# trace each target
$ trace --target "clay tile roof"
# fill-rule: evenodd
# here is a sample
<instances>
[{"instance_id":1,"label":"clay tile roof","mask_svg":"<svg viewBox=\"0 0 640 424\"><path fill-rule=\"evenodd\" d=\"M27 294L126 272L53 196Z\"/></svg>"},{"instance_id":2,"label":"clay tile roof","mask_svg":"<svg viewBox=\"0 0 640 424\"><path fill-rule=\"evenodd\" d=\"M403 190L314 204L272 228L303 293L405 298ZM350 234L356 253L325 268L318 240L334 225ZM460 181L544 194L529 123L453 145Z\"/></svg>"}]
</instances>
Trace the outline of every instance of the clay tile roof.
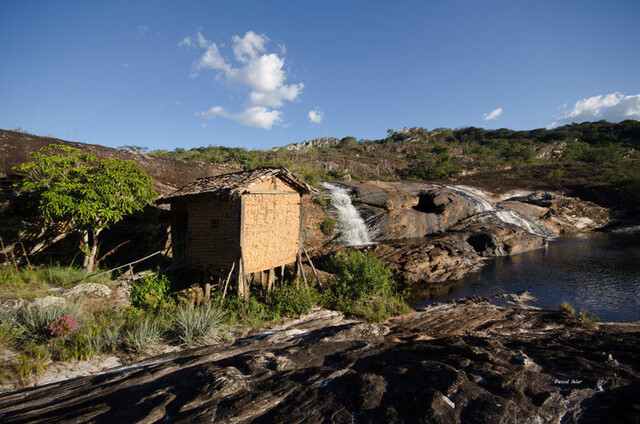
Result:
<instances>
[{"instance_id":1,"label":"clay tile roof","mask_svg":"<svg viewBox=\"0 0 640 424\"><path fill-rule=\"evenodd\" d=\"M223 197L238 196L244 194L251 186L264 180L275 176L279 178L301 193L318 193L318 191L293 175L291 172L284 168L263 167L248 171L244 171L197 179L167 196L156 201L157 204L170 203L177 200L205 194L212 194L216 196Z\"/></svg>"}]
</instances>

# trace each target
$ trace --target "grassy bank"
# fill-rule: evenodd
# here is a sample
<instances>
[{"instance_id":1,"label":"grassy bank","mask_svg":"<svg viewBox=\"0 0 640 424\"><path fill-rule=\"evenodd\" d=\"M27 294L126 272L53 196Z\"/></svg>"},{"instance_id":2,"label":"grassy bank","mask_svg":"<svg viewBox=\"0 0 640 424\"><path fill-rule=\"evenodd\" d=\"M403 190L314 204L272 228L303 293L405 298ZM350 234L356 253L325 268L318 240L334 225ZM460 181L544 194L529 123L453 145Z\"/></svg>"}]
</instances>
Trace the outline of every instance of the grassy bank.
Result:
<instances>
[{"instance_id":1,"label":"grassy bank","mask_svg":"<svg viewBox=\"0 0 640 424\"><path fill-rule=\"evenodd\" d=\"M130 298L131 306L124 308L86 309L81 300L46 306L35 305L0 314L0 348L15 355L6 355L0 366L0 382L9 380L27 382L30 377L43 371L54 362L90 359L96 355L113 354L132 360L148 354L160 352L168 346L188 347L221 342L269 328L288 318L296 318L318 306L341 311L348 317L370 321L379 321L410 311L388 271L377 258L357 252L340 253L331 258L331 266L334 277L324 285L324 289L314 285L307 286L300 281L289 281L280 285L271 293L263 297L252 297L246 302L234 296L223 299L220 293L214 293L210 300L199 305L180 303L175 300L171 289L172 285L167 276L156 272L147 273L143 278L132 283ZM77 270L65 270L65 279L50 279L58 268L49 269L43 267L36 270L15 269L4 277L7 288L20 284L39 293L47 288L69 285Z\"/></svg>"}]
</instances>

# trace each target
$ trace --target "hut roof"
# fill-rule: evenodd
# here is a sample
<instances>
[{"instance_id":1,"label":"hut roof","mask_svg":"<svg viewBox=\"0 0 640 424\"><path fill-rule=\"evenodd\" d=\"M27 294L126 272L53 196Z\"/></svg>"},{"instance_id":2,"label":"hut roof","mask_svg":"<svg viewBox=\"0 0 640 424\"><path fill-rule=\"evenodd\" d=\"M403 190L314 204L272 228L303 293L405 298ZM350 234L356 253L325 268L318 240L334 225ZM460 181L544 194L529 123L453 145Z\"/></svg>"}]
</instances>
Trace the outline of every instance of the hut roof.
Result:
<instances>
[{"instance_id":1,"label":"hut roof","mask_svg":"<svg viewBox=\"0 0 640 424\"><path fill-rule=\"evenodd\" d=\"M244 171L197 179L167 196L158 200L157 203L170 203L176 200L183 199L206 194L211 194L221 197L226 197L239 196L245 193L254 185L272 177L277 177L301 193L317 193L318 191L293 175L291 172L284 168L263 167L248 171Z\"/></svg>"}]
</instances>

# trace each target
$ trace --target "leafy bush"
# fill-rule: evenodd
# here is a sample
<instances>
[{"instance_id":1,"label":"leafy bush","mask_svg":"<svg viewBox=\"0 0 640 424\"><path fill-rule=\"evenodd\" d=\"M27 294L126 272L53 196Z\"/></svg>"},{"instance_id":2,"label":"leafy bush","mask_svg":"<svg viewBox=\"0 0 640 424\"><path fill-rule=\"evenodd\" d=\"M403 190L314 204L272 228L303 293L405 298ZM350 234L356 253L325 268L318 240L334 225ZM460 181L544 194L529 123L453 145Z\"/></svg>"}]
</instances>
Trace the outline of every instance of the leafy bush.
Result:
<instances>
[{"instance_id":1,"label":"leafy bush","mask_svg":"<svg viewBox=\"0 0 640 424\"><path fill-rule=\"evenodd\" d=\"M278 287L274 292L270 294L267 300L268 307L273 318L277 318L289 316L298 317L303 314L308 312L320 302L320 295L316 289L312 287L298 287L293 283L289 283Z\"/></svg>"},{"instance_id":2,"label":"leafy bush","mask_svg":"<svg viewBox=\"0 0 640 424\"><path fill-rule=\"evenodd\" d=\"M327 236L332 236L334 233L336 221L330 218L325 218L319 225L320 228L323 234Z\"/></svg>"},{"instance_id":3,"label":"leafy bush","mask_svg":"<svg viewBox=\"0 0 640 424\"><path fill-rule=\"evenodd\" d=\"M354 251L347 254L344 252L339 252L332 257L329 264L329 271L337 277L331 284L331 290L340 297L354 300L358 300L369 295L380 295L384 296L392 293L394 286L389 269L386 268L379 259L370 254L365 255L362 252Z\"/></svg>"},{"instance_id":4,"label":"leafy bush","mask_svg":"<svg viewBox=\"0 0 640 424\"><path fill-rule=\"evenodd\" d=\"M156 272L150 272L132 283L130 295L130 300L134 306L153 310L157 309L169 301L168 295L170 287L170 283L166 276Z\"/></svg>"},{"instance_id":5,"label":"leafy bush","mask_svg":"<svg viewBox=\"0 0 640 424\"><path fill-rule=\"evenodd\" d=\"M323 302L327 307L341 310L347 316L370 321L380 321L411 310L404 300L404 297L396 292L396 285L392 278L389 269L384 266L381 261L370 254L366 255L360 252L352 252L348 255L342 251L330 258L329 271L335 274L335 279L329 282L328 288L323 294Z\"/></svg>"},{"instance_id":6,"label":"leafy bush","mask_svg":"<svg viewBox=\"0 0 640 424\"><path fill-rule=\"evenodd\" d=\"M188 345L203 342L213 337L218 329L224 313L220 308L209 303L198 307L190 305L177 307L173 321L173 330L180 341Z\"/></svg>"}]
</instances>

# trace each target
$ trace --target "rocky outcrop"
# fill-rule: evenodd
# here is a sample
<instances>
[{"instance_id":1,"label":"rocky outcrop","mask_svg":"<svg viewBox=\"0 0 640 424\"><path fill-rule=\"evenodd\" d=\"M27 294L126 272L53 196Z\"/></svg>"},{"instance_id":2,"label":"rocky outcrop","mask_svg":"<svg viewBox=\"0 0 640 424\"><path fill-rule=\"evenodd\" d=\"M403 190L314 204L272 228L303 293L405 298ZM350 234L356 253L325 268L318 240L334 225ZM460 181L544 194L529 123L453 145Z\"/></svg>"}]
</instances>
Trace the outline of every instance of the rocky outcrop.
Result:
<instances>
[{"instance_id":1,"label":"rocky outcrop","mask_svg":"<svg viewBox=\"0 0 640 424\"><path fill-rule=\"evenodd\" d=\"M534 192L523 196L513 197L501 202L499 206L514 210L526 217L539 220L551 231L558 235L563 234L595 230L603 227L610 222L610 213L609 209L599 206L592 202L566 196L551 192Z\"/></svg>"},{"instance_id":2,"label":"rocky outcrop","mask_svg":"<svg viewBox=\"0 0 640 424\"><path fill-rule=\"evenodd\" d=\"M476 270L480 262L480 257L468 243L459 235L449 235L445 237L429 239L421 243L405 243L379 244L370 249L372 254L382 260L384 264L392 270L395 278L406 285L411 285L417 283L433 283L460 279L465 275Z\"/></svg>"},{"instance_id":3,"label":"rocky outcrop","mask_svg":"<svg viewBox=\"0 0 640 424\"><path fill-rule=\"evenodd\" d=\"M384 264L392 270L395 279L407 286L412 286L412 290L420 288L415 285L438 283L460 279L470 273L477 271L482 265L482 259L518 254L543 247L545 243L544 238L514 227L479 224L465 227L461 230L448 232L436 237L431 237L412 241L380 244L368 249L372 254L382 260Z\"/></svg>"},{"instance_id":4,"label":"rocky outcrop","mask_svg":"<svg viewBox=\"0 0 640 424\"><path fill-rule=\"evenodd\" d=\"M415 182L390 182L371 181L356 183L342 183L352 191L355 201L368 226L374 230L375 240L379 241L416 238L441 232L463 219L473 214L475 210L473 202L441 186Z\"/></svg>"},{"instance_id":5,"label":"rocky outcrop","mask_svg":"<svg viewBox=\"0 0 640 424\"><path fill-rule=\"evenodd\" d=\"M333 137L324 137L315 139L301 142L297 143L293 143L282 147L275 147L268 150L272 151L276 151L285 150L294 151L309 150L314 148L318 148L331 147L339 144L341 140Z\"/></svg>"},{"instance_id":6,"label":"rocky outcrop","mask_svg":"<svg viewBox=\"0 0 640 424\"><path fill-rule=\"evenodd\" d=\"M500 307L482 299L468 299L457 303L436 305L380 325L362 324L342 319L336 312L319 311L262 335L223 346L205 347L156 357L139 364L92 377L83 377L0 395L0 420L4 423L31 422L265 422L273 423L312 422L440 422L444 423L477 422L505 423L520 422L637 422L640 418L637 391L640 387L639 357L640 329L637 325L602 325L595 329L559 312L516 307Z\"/></svg>"}]
</instances>

